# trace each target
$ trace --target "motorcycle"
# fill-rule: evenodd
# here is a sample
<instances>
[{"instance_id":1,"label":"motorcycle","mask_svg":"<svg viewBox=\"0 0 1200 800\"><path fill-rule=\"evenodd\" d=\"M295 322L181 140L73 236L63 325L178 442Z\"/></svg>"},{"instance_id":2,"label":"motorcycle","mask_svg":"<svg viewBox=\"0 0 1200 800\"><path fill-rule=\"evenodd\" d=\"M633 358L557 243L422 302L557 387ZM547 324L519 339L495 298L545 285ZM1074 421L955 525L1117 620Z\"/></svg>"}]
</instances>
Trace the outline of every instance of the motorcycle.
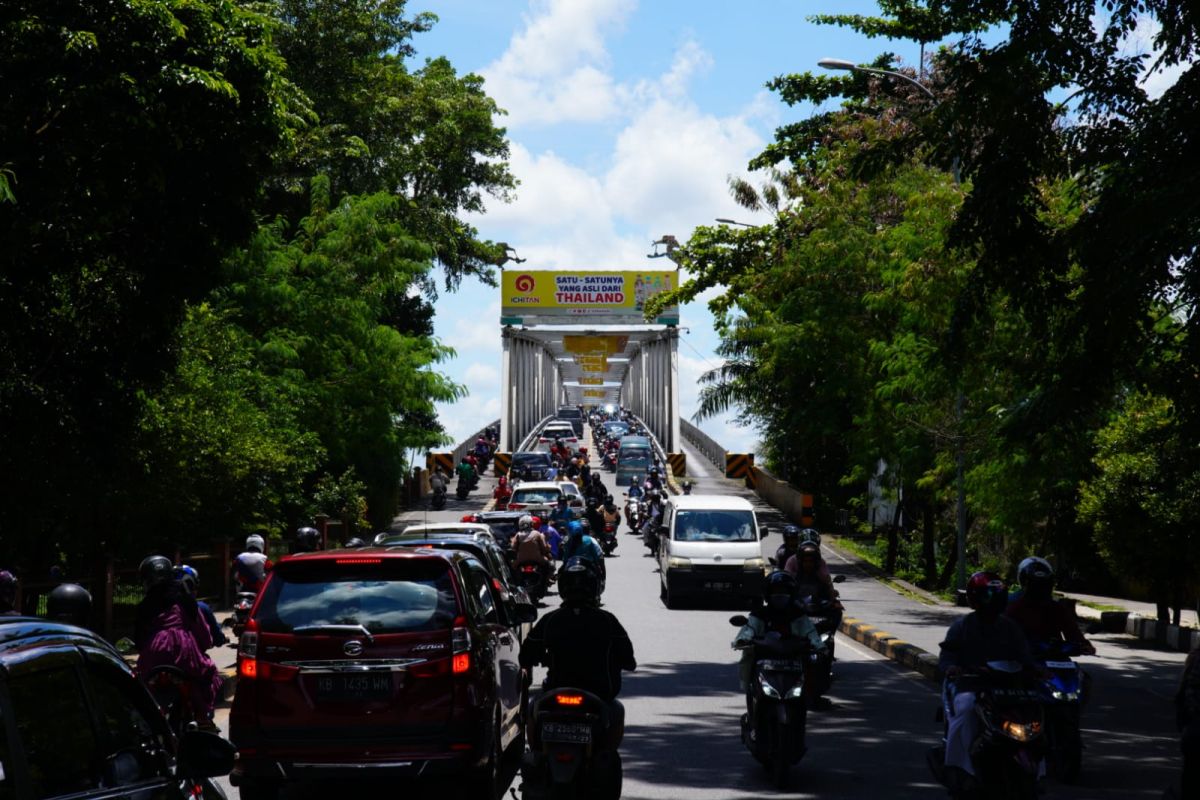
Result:
<instances>
[{"instance_id":1,"label":"motorcycle","mask_svg":"<svg viewBox=\"0 0 1200 800\"><path fill-rule=\"evenodd\" d=\"M1050 675L1043 682L1047 771L1051 778L1069 784L1078 779L1082 760L1082 748L1080 720L1082 707L1086 700L1083 669L1070 657L1079 655L1079 646L1069 642L1035 644L1035 656Z\"/></svg>"},{"instance_id":2,"label":"motorcycle","mask_svg":"<svg viewBox=\"0 0 1200 800\"><path fill-rule=\"evenodd\" d=\"M610 723L610 706L598 696L580 689L564 688L545 692L533 705L530 750L524 754L521 767L521 797L525 800L555 800L559 798L593 798L597 800L619 800L622 786L622 768L618 748L624 732Z\"/></svg>"},{"instance_id":3,"label":"motorcycle","mask_svg":"<svg viewBox=\"0 0 1200 800\"><path fill-rule=\"evenodd\" d=\"M540 602L546 595L548 588L548 566L536 561L523 561L516 565L517 578L521 586L525 589L531 600L535 603Z\"/></svg>"},{"instance_id":4,"label":"motorcycle","mask_svg":"<svg viewBox=\"0 0 1200 800\"><path fill-rule=\"evenodd\" d=\"M611 555L618 545L618 541L616 535L616 527L615 523L605 522L602 533L597 537L605 556Z\"/></svg>"},{"instance_id":5,"label":"motorcycle","mask_svg":"<svg viewBox=\"0 0 1200 800\"><path fill-rule=\"evenodd\" d=\"M753 667L751 672L749 709L741 719L741 736L743 743L755 758L771 771L774 784L781 790L786 788L792 766L800 761L806 752L807 701L805 668L807 660L814 657L806 639L782 636L777 632L771 631L738 649L752 649ZM741 629L748 621L744 615L730 617L730 624Z\"/></svg>"},{"instance_id":6,"label":"motorcycle","mask_svg":"<svg viewBox=\"0 0 1200 800\"><path fill-rule=\"evenodd\" d=\"M460 478L456 486L456 496L458 500L463 501L468 499L471 489L473 488L470 482L464 478Z\"/></svg>"},{"instance_id":7,"label":"motorcycle","mask_svg":"<svg viewBox=\"0 0 1200 800\"><path fill-rule=\"evenodd\" d=\"M957 796L971 789L975 795L1013 800L1036 800L1038 793L1037 781L1046 747L1044 732L1044 712L1041 687L1027 675L1019 661L993 661L983 670L967 672L954 681L948 679L943 683L942 704L937 717L945 723L942 744L929 753L929 764L934 776ZM976 773L971 786L952 785L958 778L951 779L944 762L946 733L955 695L959 691L974 691L976 695L975 713L980 717L980 733L969 749Z\"/></svg>"},{"instance_id":8,"label":"motorcycle","mask_svg":"<svg viewBox=\"0 0 1200 800\"><path fill-rule=\"evenodd\" d=\"M830 600L819 600L809 596L802 599L806 615L811 619L824 646L825 652L819 673L821 679L809 691L810 700L821 696L827 691L832 683L836 632L840 624L842 614ZM844 582L845 575L837 575L833 577L834 584Z\"/></svg>"},{"instance_id":9,"label":"motorcycle","mask_svg":"<svg viewBox=\"0 0 1200 800\"><path fill-rule=\"evenodd\" d=\"M233 638L231 644L236 647L239 640L246 627L249 616L257 596L255 592L243 591L238 591L236 597L233 608L232 625Z\"/></svg>"},{"instance_id":10,"label":"motorcycle","mask_svg":"<svg viewBox=\"0 0 1200 800\"><path fill-rule=\"evenodd\" d=\"M649 516L645 516L641 524L640 528L643 535L643 544L649 549L652 556L657 557L660 545L659 532L659 526L655 524Z\"/></svg>"},{"instance_id":11,"label":"motorcycle","mask_svg":"<svg viewBox=\"0 0 1200 800\"><path fill-rule=\"evenodd\" d=\"M616 471L617 451L613 450L608 450L604 452L601 466L604 470L611 471Z\"/></svg>"},{"instance_id":12,"label":"motorcycle","mask_svg":"<svg viewBox=\"0 0 1200 800\"><path fill-rule=\"evenodd\" d=\"M438 487L433 490L430 501L430 506L432 510L441 510L445 508L446 502L446 497L447 493L445 487Z\"/></svg>"}]
</instances>

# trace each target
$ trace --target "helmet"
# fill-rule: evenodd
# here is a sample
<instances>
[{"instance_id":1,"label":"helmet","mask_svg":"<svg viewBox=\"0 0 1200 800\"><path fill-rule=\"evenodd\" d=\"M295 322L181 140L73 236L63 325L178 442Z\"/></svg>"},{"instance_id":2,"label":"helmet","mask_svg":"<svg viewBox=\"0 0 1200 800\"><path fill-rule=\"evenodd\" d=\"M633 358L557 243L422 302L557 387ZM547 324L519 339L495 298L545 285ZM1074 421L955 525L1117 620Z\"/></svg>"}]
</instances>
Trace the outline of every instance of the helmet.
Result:
<instances>
[{"instance_id":1,"label":"helmet","mask_svg":"<svg viewBox=\"0 0 1200 800\"><path fill-rule=\"evenodd\" d=\"M812 557L818 564L820 560L820 552L818 547L811 542L803 542L800 546L796 555L798 562L803 562L806 557Z\"/></svg>"},{"instance_id":2,"label":"helmet","mask_svg":"<svg viewBox=\"0 0 1200 800\"><path fill-rule=\"evenodd\" d=\"M262 553L265 552L266 546L264 538L261 536L256 534L248 536L245 542L245 549L248 551L253 551Z\"/></svg>"},{"instance_id":3,"label":"helmet","mask_svg":"<svg viewBox=\"0 0 1200 800\"><path fill-rule=\"evenodd\" d=\"M820 532L813 528L805 528L799 532L800 538L802 543L811 543L819 547L821 540Z\"/></svg>"},{"instance_id":4,"label":"helmet","mask_svg":"<svg viewBox=\"0 0 1200 800\"><path fill-rule=\"evenodd\" d=\"M1018 569L1018 581L1022 589L1032 597L1048 599L1053 589L1055 576L1053 568L1045 559L1038 557L1028 557L1020 562Z\"/></svg>"},{"instance_id":5,"label":"helmet","mask_svg":"<svg viewBox=\"0 0 1200 800\"><path fill-rule=\"evenodd\" d=\"M560 494L558 498L558 503L565 505L568 501L568 497L564 494Z\"/></svg>"},{"instance_id":6,"label":"helmet","mask_svg":"<svg viewBox=\"0 0 1200 800\"><path fill-rule=\"evenodd\" d=\"M86 625L90 617L92 605L92 598L89 592L81 586L71 583L62 583L50 592L47 598L47 618L53 621L63 622L81 627Z\"/></svg>"},{"instance_id":7,"label":"helmet","mask_svg":"<svg viewBox=\"0 0 1200 800\"><path fill-rule=\"evenodd\" d=\"M790 539L795 539L798 541L800 534L800 529L795 525L789 524L782 527L782 536L785 542Z\"/></svg>"},{"instance_id":8,"label":"helmet","mask_svg":"<svg viewBox=\"0 0 1200 800\"><path fill-rule=\"evenodd\" d=\"M973 609L999 615L1003 611L1007 603L1007 587L1000 576L989 572L976 572L968 579L966 587L966 594L969 605Z\"/></svg>"},{"instance_id":9,"label":"helmet","mask_svg":"<svg viewBox=\"0 0 1200 800\"><path fill-rule=\"evenodd\" d=\"M0 570L0 600L11 606L15 601L18 582L14 574L8 570Z\"/></svg>"},{"instance_id":10,"label":"helmet","mask_svg":"<svg viewBox=\"0 0 1200 800\"><path fill-rule=\"evenodd\" d=\"M764 585L764 600L769 607L775 610L783 610L794 602L798 589L796 578L786 571L778 570L769 575Z\"/></svg>"},{"instance_id":11,"label":"helmet","mask_svg":"<svg viewBox=\"0 0 1200 800\"><path fill-rule=\"evenodd\" d=\"M498 480L498 486L505 486L507 483L507 479L505 475L501 475Z\"/></svg>"},{"instance_id":12,"label":"helmet","mask_svg":"<svg viewBox=\"0 0 1200 800\"><path fill-rule=\"evenodd\" d=\"M629 480L629 486L635 486L639 485L639 480L637 475L632 475Z\"/></svg>"},{"instance_id":13,"label":"helmet","mask_svg":"<svg viewBox=\"0 0 1200 800\"><path fill-rule=\"evenodd\" d=\"M585 518L583 518L578 521L581 529L581 532L586 535L591 533L591 529L590 522Z\"/></svg>"},{"instance_id":14,"label":"helmet","mask_svg":"<svg viewBox=\"0 0 1200 800\"><path fill-rule=\"evenodd\" d=\"M532 529L539 530L541 529L543 522L541 518L535 515L531 517L531 525Z\"/></svg>"},{"instance_id":15,"label":"helmet","mask_svg":"<svg viewBox=\"0 0 1200 800\"><path fill-rule=\"evenodd\" d=\"M650 475L655 475L659 474L660 470L657 466L652 466L649 471Z\"/></svg>"},{"instance_id":16,"label":"helmet","mask_svg":"<svg viewBox=\"0 0 1200 800\"><path fill-rule=\"evenodd\" d=\"M297 529L295 536L296 545L301 552L311 552L319 549L320 533L314 528L305 526Z\"/></svg>"},{"instance_id":17,"label":"helmet","mask_svg":"<svg viewBox=\"0 0 1200 800\"><path fill-rule=\"evenodd\" d=\"M569 535L580 535L584 533L583 521L579 520L573 520L568 523L567 528Z\"/></svg>"},{"instance_id":18,"label":"helmet","mask_svg":"<svg viewBox=\"0 0 1200 800\"><path fill-rule=\"evenodd\" d=\"M186 564L175 568L173 574L175 579L181 582L190 595L195 596L198 586L199 579L198 572L192 567Z\"/></svg>"},{"instance_id":19,"label":"helmet","mask_svg":"<svg viewBox=\"0 0 1200 800\"><path fill-rule=\"evenodd\" d=\"M354 537L344 542L344 547L348 549L355 548L365 547L366 543L360 538Z\"/></svg>"},{"instance_id":20,"label":"helmet","mask_svg":"<svg viewBox=\"0 0 1200 800\"><path fill-rule=\"evenodd\" d=\"M527 514L521 516L518 521L518 530L523 531L527 531L532 529L532 517Z\"/></svg>"},{"instance_id":21,"label":"helmet","mask_svg":"<svg viewBox=\"0 0 1200 800\"><path fill-rule=\"evenodd\" d=\"M605 504L610 504L614 502L614 498L612 494L606 494L604 500Z\"/></svg>"},{"instance_id":22,"label":"helmet","mask_svg":"<svg viewBox=\"0 0 1200 800\"><path fill-rule=\"evenodd\" d=\"M600 594L599 577L589 561L581 557L570 558L558 574L559 595L564 605L593 605L597 603Z\"/></svg>"},{"instance_id":23,"label":"helmet","mask_svg":"<svg viewBox=\"0 0 1200 800\"><path fill-rule=\"evenodd\" d=\"M158 555L153 555L145 558L139 566L139 576L144 588L148 589L172 579L174 574L173 566L170 560L164 556Z\"/></svg>"}]
</instances>

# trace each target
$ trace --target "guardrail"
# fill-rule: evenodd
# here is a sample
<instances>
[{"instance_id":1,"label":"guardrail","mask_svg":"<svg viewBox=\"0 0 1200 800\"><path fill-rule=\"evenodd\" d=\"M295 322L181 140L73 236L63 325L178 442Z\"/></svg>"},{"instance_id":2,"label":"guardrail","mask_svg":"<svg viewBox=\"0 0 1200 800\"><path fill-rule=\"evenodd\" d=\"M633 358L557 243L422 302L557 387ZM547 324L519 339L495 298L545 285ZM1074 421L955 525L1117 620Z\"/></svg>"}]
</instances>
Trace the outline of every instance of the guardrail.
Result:
<instances>
[{"instance_id":1,"label":"guardrail","mask_svg":"<svg viewBox=\"0 0 1200 800\"><path fill-rule=\"evenodd\" d=\"M535 424L532 429L530 434L524 438L514 452L526 451L532 448L536 443L543 427L550 421L556 418L554 415L548 415Z\"/></svg>"},{"instance_id":2,"label":"guardrail","mask_svg":"<svg viewBox=\"0 0 1200 800\"><path fill-rule=\"evenodd\" d=\"M652 446L652 449L659 461L663 466L665 472L667 485L673 494L680 494L682 490L677 484L666 453L658 439L641 418L636 415L630 414L634 419L643 426Z\"/></svg>"},{"instance_id":3,"label":"guardrail","mask_svg":"<svg viewBox=\"0 0 1200 800\"><path fill-rule=\"evenodd\" d=\"M500 420L498 419L480 429L469 437L452 452L454 465L458 465L465 456L474 446L479 437L484 435L488 428L500 426Z\"/></svg>"},{"instance_id":4,"label":"guardrail","mask_svg":"<svg viewBox=\"0 0 1200 800\"><path fill-rule=\"evenodd\" d=\"M689 421L681 417L680 419L682 435L696 450L713 464L723 471L726 465L725 460L726 449Z\"/></svg>"}]
</instances>

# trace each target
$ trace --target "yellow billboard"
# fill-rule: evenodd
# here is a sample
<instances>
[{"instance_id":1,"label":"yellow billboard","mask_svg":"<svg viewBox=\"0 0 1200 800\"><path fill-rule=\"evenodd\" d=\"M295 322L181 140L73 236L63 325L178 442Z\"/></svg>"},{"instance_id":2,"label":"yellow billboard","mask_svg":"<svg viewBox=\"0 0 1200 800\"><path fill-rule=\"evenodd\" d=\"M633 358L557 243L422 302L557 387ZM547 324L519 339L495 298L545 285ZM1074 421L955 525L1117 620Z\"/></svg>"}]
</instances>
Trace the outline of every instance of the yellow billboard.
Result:
<instances>
[{"instance_id":1,"label":"yellow billboard","mask_svg":"<svg viewBox=\"0 0 1200 800\"><path fill-rule=\"evenodd\" d=\"M600 373L605 373L609 370L606 356L577 356L575 360L584 372Z\"/></svg>"},{"instance_id":2,"label":"yellow billboard","mask_svg":"<svg viewBox=\"0 0 1200 800\"><path fill-rule=\"evenodd\" d=\"M607 397L609 393L603 390L586 390L583 392L583 396L589 398L603 398Z\"/></svg>"},{"instance_id":3,"label":"yellow billboard","mask_svg":"<svg viewBox=\"0 0 1200 800\"><path fill-rule=\"evenodd\" d=\"M624 352L629 340L628 336L615 335L597 336L573 335L564 335L563 340L564 349L567 353L578 354L591 354L614 355Z\"/></svg>"},{"instance_id":4,"label":"yellow billboard","mask_svg":"<svg viewBox=\"0 0 1200 800\"><path fill-rule=\"evenodd\" d=\"M582 385L603 385L604 381L603 378L589 377L581 377L578 382Z\"/></svg>"},{"instance_id":5,"label":"yellow billboard","mask_svg":"<svg viewBox=\"0 0 1200 800\"><path fill-rule=\"evenodd\" d=\"M501 324L560 324L572 320L601 324L640 324L651 323L677 325L679 321L678 307L668 307L651 319L645 318L645 303L657 294L678 288L678 273L674 271L524 271L510 270L502 273L501 290Z\"/></svg>"}]
</instances>

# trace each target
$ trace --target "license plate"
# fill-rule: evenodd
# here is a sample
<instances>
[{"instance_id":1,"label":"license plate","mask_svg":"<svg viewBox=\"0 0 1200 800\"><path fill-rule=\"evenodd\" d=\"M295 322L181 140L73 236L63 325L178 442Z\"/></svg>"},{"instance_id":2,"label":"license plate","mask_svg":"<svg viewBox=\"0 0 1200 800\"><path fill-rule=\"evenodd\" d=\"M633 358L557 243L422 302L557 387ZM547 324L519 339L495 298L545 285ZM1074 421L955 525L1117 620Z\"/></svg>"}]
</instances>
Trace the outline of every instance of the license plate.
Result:
<instances>
[{"instance_id":1,"label":"license plate","mask_svg":"<svg viewBox=\"0 0 1200 800\"><path fill-rule=\"evenodd\" d=\"M763 659L758 662L761 669L765 671L781 671L800 672L804 670L803 662L792 660Z\"/></svg>"},{"instance_id":2,"label":"license plate","mask_svg":"<svg viewBox=\"0 0 1200 800\"><path fill-rule=\"evenodd\" d=\"M542 728L541 737L544 742L570 743L577 744L590 744L592 740L592 729L590 725L581 723L557 723L549 722L544 724Z\"/></svg>"},{"instance_id":3,"label":"license plate","mask_svg":"<svg viewBox=\"0 0 1200 800\"><path fill-rule=\"evenodd\" d=\"M704 588L715 591L733 591L735 584L732 582L705 582Z\"/></svg>"},{"instance_id":4,"label":"license plate","mask_svg":"<svg viewBox=\"0 0 1200 800\"><path fill-rule=\"evenodd\" d=\"M1075 670L1075 663L1068 661L1048 661L1044 663L1048 669L1071 670Z\"/></svg>"},{"instance_id":5,"label":"license plate","mask_svg":"<svg viewBox=\"0 0 1200 800\"><path fill-rule=\"evenodd\" d=\"M392 675L387 672L377 674L348 674L320 675L315 678L316 698L320 701L366 701L386 699L391 696L393 685Z\"/></svg>"}]
</instances>

